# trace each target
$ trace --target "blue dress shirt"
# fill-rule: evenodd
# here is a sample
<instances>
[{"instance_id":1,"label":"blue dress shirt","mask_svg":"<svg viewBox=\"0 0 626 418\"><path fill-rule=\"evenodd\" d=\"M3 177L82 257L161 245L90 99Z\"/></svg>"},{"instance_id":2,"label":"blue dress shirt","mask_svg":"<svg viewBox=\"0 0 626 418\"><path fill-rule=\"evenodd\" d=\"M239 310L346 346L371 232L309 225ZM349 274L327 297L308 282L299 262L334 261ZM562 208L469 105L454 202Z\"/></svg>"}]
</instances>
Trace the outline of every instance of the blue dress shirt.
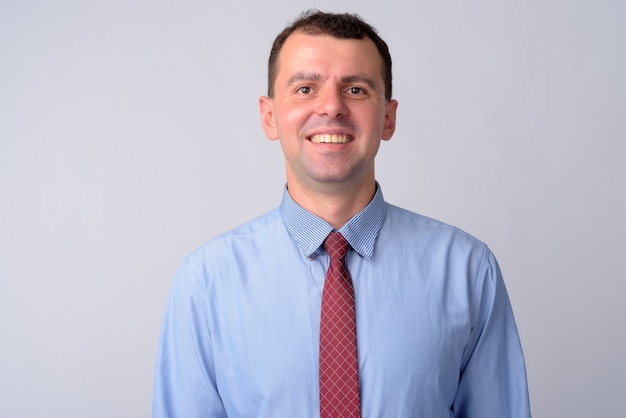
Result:
<instances>
[{"instance_id":1,"label":"blue dress shirt","mask_svg":"<svg viewBox=\"0 0 626 418\"><path fill-rule=\"evenodd\" d=\"M371 203L339 230L352 246L346 261L354 283L357 324L359 374L363 417L480 418L530 418L525 365L512 310L496 260L485 244L456 228L385 203L380 187ZM201 246L184 260L172 284L162 330L155 377L153 417L249 417L286 418L319 417L318 361L320 310L324 280L329 261L321 245L333 227L294 203L286 190L280 207Z\"/></svg>"}]
</instances>

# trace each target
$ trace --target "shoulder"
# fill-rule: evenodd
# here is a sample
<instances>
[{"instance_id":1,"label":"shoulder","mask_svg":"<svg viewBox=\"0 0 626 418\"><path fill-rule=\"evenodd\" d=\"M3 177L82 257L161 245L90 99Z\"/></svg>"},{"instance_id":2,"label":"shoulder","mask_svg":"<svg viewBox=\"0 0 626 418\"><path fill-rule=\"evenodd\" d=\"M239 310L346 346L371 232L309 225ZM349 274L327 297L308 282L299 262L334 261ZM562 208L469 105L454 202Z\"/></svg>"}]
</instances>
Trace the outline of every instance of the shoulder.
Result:
<instances>
[{"instance_id":1,"label":"shoulder","mask_svg":"<svg viewBox=\"0 0 626 418\"><path fill-rule=\"evenodd\" d=\"M212 239L204 244L209 246L215 243L226 241L241 239L253 239L266 233L270 232L274 229L283 225L282 218L279 209L277 208L243 224Z\"/></svg>"},{"instance_id":2,"label":"shoulder","mask_svg":"<svg viewBox=\"0 0 626 418\"><path fill-rule=\"evenodd\" d=\"M460 228L432 218L389 204L388 207L386 222L391 230L396 233L400 233L404 232L408 235L415 235L421 237L432 236L447 237L468 242L466 243L482 246L486 244Z\"/></svg>"},{"instance_id":3,"label":"shoulder","mask_svg":"<svg viewBox=\"0 0 626 418\"><path fill-rule=\"evenodd\" d=\"M272 239L272 237L276 237L285 232L285 228L278 208L267 213L213 238L201 245L189 254L183 261L183 265L201 265L206 266L207 264L218 265L223 264L235 256L246 256L254 254L254 249L267 245Z\"/></svg>"},{"instance_id":4,"label":"shoulder","mask_svg":"<svg viewBox=\"0 0 626 418\"><path fill-rule=\"evenodd\" d=\"M400 248L403 253L420 258L428 258L430 263L436 260L446 263L453 262L456 266L460 263L468 263L476 269L481 265L495 263L495 258L489 248L484 242L456 226L389 204L386 218L379 234L379 243L381 247Z\"/></svg>"},{"instance_id":5,"label":"shoulder","mask_svg":"<svg viewBox=\"0 0 626 418\"><path fill-rule=\"evenodd\" d=\"M381 260L398 259L406 269L422 272L427 277L441 279L452 285L457 289L464 289L468 292L480 292L484 284L495 290L501 280L498 262L489 247L481 240L455 226L394 206L390 206L377 245ZM480 295L474 295L472 299L480 299Z\"/></svg>"}]
</instances>

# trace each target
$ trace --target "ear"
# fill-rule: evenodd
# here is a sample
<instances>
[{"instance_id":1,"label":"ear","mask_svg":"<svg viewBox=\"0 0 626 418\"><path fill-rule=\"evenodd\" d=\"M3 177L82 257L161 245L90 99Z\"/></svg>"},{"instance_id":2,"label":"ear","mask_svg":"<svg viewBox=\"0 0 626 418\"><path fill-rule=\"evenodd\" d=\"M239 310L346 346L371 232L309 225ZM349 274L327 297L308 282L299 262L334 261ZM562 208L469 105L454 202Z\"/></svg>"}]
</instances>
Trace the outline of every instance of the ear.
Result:
<instances>
[{"instance_id":1,"label":"ear","mask_svg":"<svg viewBox=\"0 0 626 418\"><path fill-rule=\"evenodd\" d=\"M390 140L393 135L395 131L396 123L396 114L398 103L396 100L390 100L386 103L385 112L385 117L382 135L382 140Z\"/></svg>"},{"instance_id":2,"label":"ear","mask_svg":"<svg viewBox=\"0 0 626 418\"><path fill-rule=\"evenodd\" d=\"M266 135L270 140L274 140L278 139L278 135L276 125L274 118L274 104L272 99L262 95L259 99L259 105L262 127Z\"/></svg>"}]
</instances>

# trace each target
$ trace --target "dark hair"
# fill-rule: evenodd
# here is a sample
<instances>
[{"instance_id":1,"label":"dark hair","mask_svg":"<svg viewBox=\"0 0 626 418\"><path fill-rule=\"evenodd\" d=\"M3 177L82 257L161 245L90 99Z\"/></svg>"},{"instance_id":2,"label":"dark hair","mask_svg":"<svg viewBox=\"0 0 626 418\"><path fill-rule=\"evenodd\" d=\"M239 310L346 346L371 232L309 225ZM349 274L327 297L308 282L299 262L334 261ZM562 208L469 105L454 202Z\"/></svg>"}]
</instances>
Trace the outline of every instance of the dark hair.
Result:
<instances>
[{"instance_id":1,"label":"dark hair","mask_svg":"<svg viewBox=\"0 0 626 418\"><path fill-rule=\"evenodd\" d=\"M385 85L385 98L390 101L392 94L392 62L388 47L384 40L379 36L374 28L361 19L358 15L345 13L341 14L326 13L318 10L309 10L301 14L298 19L278 34L273 43L268 62L268 96L273 97L276 77L278 69L277 65L279 53L288 37L298 30L310 35L329 35L341 39L363 39L367 37L373 41L382 59L383 65L383 77Z\"/></svg>"}]
</instances>

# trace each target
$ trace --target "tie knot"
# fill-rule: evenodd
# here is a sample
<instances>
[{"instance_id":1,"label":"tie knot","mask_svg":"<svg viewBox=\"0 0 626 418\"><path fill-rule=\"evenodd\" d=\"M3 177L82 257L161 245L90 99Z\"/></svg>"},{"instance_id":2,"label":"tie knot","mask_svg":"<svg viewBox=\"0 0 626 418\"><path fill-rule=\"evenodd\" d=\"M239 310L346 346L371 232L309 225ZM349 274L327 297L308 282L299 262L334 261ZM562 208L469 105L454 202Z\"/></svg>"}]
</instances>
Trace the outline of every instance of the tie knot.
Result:
<instances>
[{"instance_id":1,"label":"tie knot","mask_svg":"<svg viewBox=\"0 0 626 418\"><path fill-rule=\"evenodd\" d=\"M350 246L346 239L344 238L342 234L336 231L332 231L328 236L325 242L324 247L326 251L331 259L337 259L344 260Z\"/></svg>"}]
</instances>

